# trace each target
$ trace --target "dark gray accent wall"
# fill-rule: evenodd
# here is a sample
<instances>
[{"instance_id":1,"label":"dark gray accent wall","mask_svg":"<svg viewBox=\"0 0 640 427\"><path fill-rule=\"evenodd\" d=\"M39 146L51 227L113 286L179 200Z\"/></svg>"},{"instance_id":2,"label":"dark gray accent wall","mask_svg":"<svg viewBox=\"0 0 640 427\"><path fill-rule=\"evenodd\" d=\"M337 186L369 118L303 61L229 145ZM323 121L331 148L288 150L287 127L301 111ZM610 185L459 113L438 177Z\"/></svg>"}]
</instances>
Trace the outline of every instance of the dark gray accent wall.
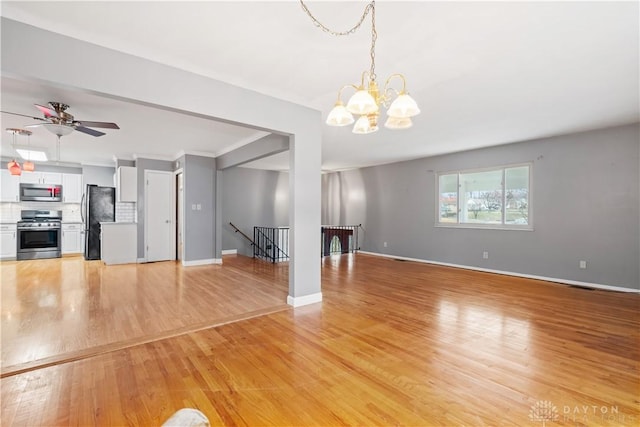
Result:
<instances>
[{"instance_id":1,"label":"dark gray accent wall","mask_svg":"<svg viewBox=\"0 0 640 427\"><path fill-rule=\"evenodd\" d=\"M289 173L235 167L221 171L222 183L221 187L223 204L222 209L222 249L227 250L237 249L238 253L249 256L253 255L251 244L232 228L228 222L232 222L246 234L253 238L253 226L259 226L276 227L289 225Z\"/></svg>"},{"instance_id":2,"label":"dark gray accent wall","mask_svg":"<svg viewBox=\"0 0 640 427\"><path fill-rule=\"evenodd\" d=\"M639 171L640 135L638 124L548 138L331 174L323 178L323 223L362 223L364 229L360 242L362 249L366 251L454 264L560 279L640 289L640 175ZM533 231L445 228L436 226L436 172L491 167L525 162L533 162L531 193ZM579 260L587 261L587 269L579 269ZM482 259L483 250L489 252L489 259Z\"/></svg>"},{"instance_id":3,"label":"dark gray accent wall","mask_svg":"<svg viewBox=\"0 0 640 427\"><path fill-rule=\"evenodd\" d=\"M193 261L219 259L222 255L216 252L215 241L216 237L215 228L216 214L216 162L214 158L191 155L185 155L181 162L183 166L184 190L184 261ZM193 205L200 205L200 210L193 209Z\"/></svg>"},{"instance_id":4,"label":"dark gray accent wall","mask_svg":"<svg viewBox=\"0 0 640 427\"><path fill-rule=\"evenodd\" d=\"M138 250L138 258L145 258L145 252L144 243L145 241L144 229L145 219L145 184L144 170L173 171L173 162L168 161L142 158L137 158L135 164L137 171L138 198L136 203L138 224L137 228ZM168 191L172 191L171 189L167 189Z\"/></svg>"}]
</instances>

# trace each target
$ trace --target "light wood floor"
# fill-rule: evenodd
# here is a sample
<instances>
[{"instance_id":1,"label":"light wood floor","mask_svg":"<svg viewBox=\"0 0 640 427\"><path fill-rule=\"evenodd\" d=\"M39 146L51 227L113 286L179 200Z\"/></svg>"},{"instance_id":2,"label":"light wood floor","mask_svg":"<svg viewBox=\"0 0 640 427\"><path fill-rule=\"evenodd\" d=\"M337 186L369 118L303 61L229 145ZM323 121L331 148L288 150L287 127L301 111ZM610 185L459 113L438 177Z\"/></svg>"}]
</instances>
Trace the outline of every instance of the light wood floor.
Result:
<instances>
[{"instance_id":1,"label":"light wood floor","mask_svg":"<svg viewBox=\"0 0 640 427\"><path fill-rule=\"evenodd\" d=\"M194 407L203 411L214 425L536 425L638 425L640 421L640 295L574 288L545 282L386 259L359 254L324 258L322 266L324 302L295 309L280 306L286 295L286 265L275 266L243 257L225 257L225 265L184 269L171 262L131 267L130 273L90 266L64 268L65 260L52 260L53 280L35 265L2 263L2 344L3 364L1 425L159 425L180 407ZM246 297L247 307L228 314L220 307L220 318L239 319L242 313L267 314L208 329L201 318L207 310L198 308L196 318L186 308L216 306L220 297L233 304L241 300ZM4 371L5 354L16 367L80 349L87 343L99 350L44 365ZM63 322L71 302L85 301L83 321ZM113 320L124 330L100 331ZM29 269L38 279L18 280ZM545 416L534 405L556 408ZM118 335L131 342L117 348ZM144 312L137 315L135 304L142 304ZM75 343L74 326L83 343ZM111 281L108 290L104 278L120 277ZM163 315L154 315L153 306L158 306ZM94 275L102 276L97 287ZM177 304L184 310L170 309ZM22 338L22 331L33 338Z\"/></svg>"}]
</instances>

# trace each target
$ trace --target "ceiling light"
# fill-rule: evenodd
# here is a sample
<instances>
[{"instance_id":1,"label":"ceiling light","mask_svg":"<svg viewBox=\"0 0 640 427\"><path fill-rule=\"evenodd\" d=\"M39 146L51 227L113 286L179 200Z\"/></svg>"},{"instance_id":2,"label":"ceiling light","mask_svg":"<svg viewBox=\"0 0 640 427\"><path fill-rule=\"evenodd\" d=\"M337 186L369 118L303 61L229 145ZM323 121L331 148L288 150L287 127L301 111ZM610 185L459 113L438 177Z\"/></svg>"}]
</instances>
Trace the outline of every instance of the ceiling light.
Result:
<instances>
[{"instance_id":1,"label":"ceiling light","mask_svg":"<svg viewBox=\"0 0 640 427\"><path fill-rule=\"evenodd\" d=\"M17 135L25 136L29 137L32 133L31 131L23 129L15 128L7 128L6 131L12 134L12 147L15 149ZM17 161L14 158L12 161L8 162L7 167L11 175L21 175L22 169ZM33 171L34 167L33 163L26 161L24 171Z\"/></svg>"},{"instance_id":2,"label":"ceiling light","mask_svg":"<svg viewBox=\"0 0 640 427\"><path fill-rule=\"evenodd\" d=\"M387 119L384 126L389 129L406 129L412 126L412 121L410 117L402 118L389 116Z\"/></svg>"},{"instance_id":3,"label":"ceiling light","mask_svg":"<svg viewBox=\"0 0 640 427\"><path fill-rule=\"evenodd\" d=\"M27 172L32 172L35 170L35 166L33 162L29 161L25 161L23 164L23 170Z\"/></svg>"},{"instance_id":4,"label":"ceiling light","mask_svg":"<svg viewBox=\"0 0 640 427\"><path fill-rule=\"evenodd\" d=\"M15 160L8 162L7 167L11 175L17 175L17 176L21 175L21 168L19 164Z\"/></svg>"},{"instance_id":5,"label":"ceiling light","mask_svg":"<svg viewBox=\"0 0 640 427\"><path fill-rule=\"evenodd\" d=\"M58 136L59 137L65 136L69 134L74 131L74 128L70 126L54 123L45 123L41 125L44 127L50 132Z\"/></svg>"},{"instance_id":6,"label":"ceiling light","mask_svg":"<svg viewBox=\"0 0 640 427\"><path fill-rule=\"evenodd\" d=\"M38 150L22 149L16 149L17 153L24 159L26 160L41 161L46 162L48 159L45 151Z\"/></svg>"},{"instance_id":7,"label":"ceiling light","mask_svg":"<svg viewBox=\"0 0 640 427\"><path fill-rule=\"evenodd\" d=\"M326 124L332 126L345 126L354 122L353 113L360 116L353 128L353 133L366 134L378 131L378 121L381 106L388 108L387 113L389 117L384 126L390 129L405 129L412 126L412 122L410 118L420 113L417 103L411 98L406 90L406 81L404 75L397 73L390 76L386 81L382 91L380 91L376 80L375 67L375 46L377 38L377 33L375 23L375 0L371 1L365 8L357 24L347 31L339 32L334 31L323 25L311 13L302 0L300 0L301 6L317 27L332 35L339 36L345 36L353 33L358 30L369 13L371 13L372 35L370 51L371 63L369 71L363 71L359 85L352 84L344 86L339 90L337 101L327 117ZM349 100L345 108L341 98L343 88L353 87L357 91ZM394 79L399 79L402 83L402 89L398 91L390 86L390 82Z\"/></svg>"}]
</instances>

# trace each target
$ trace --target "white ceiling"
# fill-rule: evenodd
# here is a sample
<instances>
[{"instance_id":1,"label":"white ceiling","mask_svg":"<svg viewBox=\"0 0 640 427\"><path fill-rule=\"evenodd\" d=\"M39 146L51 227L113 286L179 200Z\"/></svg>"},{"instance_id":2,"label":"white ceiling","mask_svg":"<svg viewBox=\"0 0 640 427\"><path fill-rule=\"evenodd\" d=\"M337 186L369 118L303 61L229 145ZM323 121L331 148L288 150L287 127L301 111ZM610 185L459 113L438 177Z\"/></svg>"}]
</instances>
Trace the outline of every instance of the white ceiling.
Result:
<instances>
[{"instance_id":1,"label":"white ceiling","mask_svg":"<svg viewBox=\"0 0 640 427\"><path fill-rule=\"evenodd\" d=\"M376 6L376 72L381 85L390 73L401 72L407 77L408 89L422 110L410 130L392 131L383 128L373 135L353 135L348 128L323 128L323 170L337 170L384 163L635 122L639 119L639 2L431 2L377 1ZM367 19L359 31L347 37L334 37L315 27L296 1L272 2L162 2L1 2L3 16L66 35L170 65L320 110L325 119L341 85L358 82L362 71L369 69L370 23ZM139 156L174 159L181 151L215 156L265 135L256 131L183 114L67 90L43 86L2 77L2 110L36 116L40 115L33 105L56 101L72 105L68 111L80 120L117 122L121 128L98 138L75 132L61 139L61 161L113 165L113 157L132 158ZM342 30L354 25L367 2L309 2L308 6L326 26ZM56 138L41 127L35 129L30 141L32 145L52 147ZM287 169L287 154L254 163L256 167ZM36 120L2 114L2 127L21 127ZM8 133L2 139L2 155L12 155Z\"/></svg>"}]
</instances>

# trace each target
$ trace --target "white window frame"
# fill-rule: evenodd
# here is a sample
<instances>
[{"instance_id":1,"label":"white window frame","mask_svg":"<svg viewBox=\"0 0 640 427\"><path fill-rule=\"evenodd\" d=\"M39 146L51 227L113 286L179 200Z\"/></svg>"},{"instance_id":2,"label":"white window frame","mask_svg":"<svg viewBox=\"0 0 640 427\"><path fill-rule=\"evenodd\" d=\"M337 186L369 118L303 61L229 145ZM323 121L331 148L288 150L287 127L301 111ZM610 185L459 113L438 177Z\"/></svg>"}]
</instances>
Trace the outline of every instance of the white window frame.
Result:
<instances>
[{"instance_id":1,"label":"white window frame","mask_svg":"<svg viewBox=\"0 0 640 427\"><path fill-rule=\"evenodd\" d=\"M532 198L533 190L533 162L527 162L482 168L444 171L437 172L435 176L435 227L448 228L479 229L512 230L527 231L533 231L533 202ZM502 206L501 210L502 224L464 223L460 223L460 204L461 200L460 189L460 175L465 174L483 172L489 172L492 171L501 171L502 175ZM506 211L505 170L525 166L529 167L528 185L528 224L505 224ZM457 175L457 214L455 223L440 222L440 177L443 175L453 175Z\"/></svg>"}]
</instances>

